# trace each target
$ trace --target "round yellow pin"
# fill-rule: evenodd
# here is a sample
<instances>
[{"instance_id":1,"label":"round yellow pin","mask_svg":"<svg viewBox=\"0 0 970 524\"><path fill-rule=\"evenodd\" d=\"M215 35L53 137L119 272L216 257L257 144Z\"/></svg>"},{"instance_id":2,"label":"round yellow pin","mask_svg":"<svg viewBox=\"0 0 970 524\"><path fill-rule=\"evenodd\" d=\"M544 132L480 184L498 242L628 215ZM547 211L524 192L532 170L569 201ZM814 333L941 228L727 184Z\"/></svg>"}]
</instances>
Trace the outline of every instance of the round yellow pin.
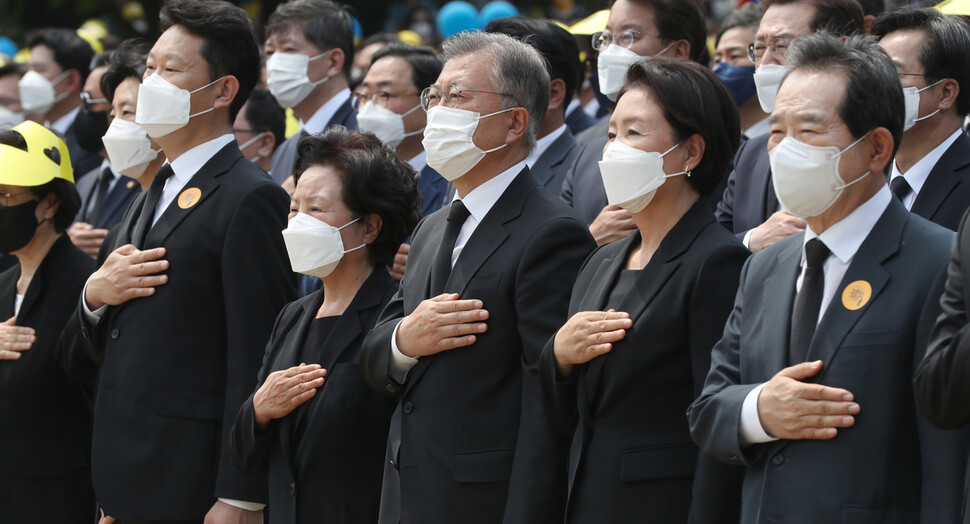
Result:
<instances>
[{"instance_id":1,"label":"round yellow pin","mask_svg":"<svg viewBox=\"0 0 970 524\"><path fill-rule=\"evenodd\" d=\"M870 284L863 280L858 280L847 285L842 294L842 304L849 310L854 311L860 309L866 305L872 296L872 288Z\"/></svg>"},{"instance_id":2,"label":"round yellow pin","mask_svg":"<svg viewBox=\"0 0 970 524\"><path fill-rule=\"evenodd\" d=\"M187 209L195 205L200 199L202 193L200 189L192 187L185 190L181 193L178 199L178 204L181 209Z\"/></svg>"}]
</instances>

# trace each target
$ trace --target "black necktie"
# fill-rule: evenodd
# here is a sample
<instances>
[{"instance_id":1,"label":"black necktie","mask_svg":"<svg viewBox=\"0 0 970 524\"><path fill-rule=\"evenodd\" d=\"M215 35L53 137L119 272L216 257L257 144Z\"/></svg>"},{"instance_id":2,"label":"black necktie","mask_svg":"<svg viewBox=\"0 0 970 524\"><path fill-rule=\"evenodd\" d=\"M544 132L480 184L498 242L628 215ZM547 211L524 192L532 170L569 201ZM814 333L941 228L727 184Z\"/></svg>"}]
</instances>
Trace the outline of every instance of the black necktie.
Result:
<instances>
[{"instance_id":1,"label":"black necktie","mask_svg":"<svg viewBox=\"0 0 970 524\"><path fill-rule=\"evenodd\" d=\"M890 188L893 194L902 202L905 197L913 190L903 176L897 176L890 181Z\"/></svg>"},{"instance_id":2,"label":"black necktie","mask_svg":"<svg viewBox=\"0 0 970 524\"><path fill-rule=\"evenodd\" d=\"M113 178L110 167L105 167L99 175L97 191L95 199L87 218L87 222L93 225L97 218Z\"/></svg>"},{"instance_id":3,"label":"black necktie","mask_svg":"<svg viewBox=\"0 0 970 524\"><path fill-rule=\"evenodd\" d=\"M157 205L163 191L165 183L174 173L169 163L165 164L156 174L153 179L131 237L133 245L142 250L145 238L151 227Z\"/></svg>"},{"instance_id":4,"label":"black necktie","mask_svg":"<svg viewBox=\"0 0 970 524\"><path fill-rule=\"evenodd\" d=\"M821 304L823 299L824 281L823 264L830 254L829 250L821 240L814 238L805 244L806 266L801 287L796 296L793 308L789 352L789 364L794 365L805 361L818 322Z\"/></svg>"},{"instance_id":5,"label":"black necktie","mask_svg":"<svg viewBox=\"0 0 970 524\"><path fill-rule=\"evenodd\" d=\"M431 295L434 296L443 293L452 269L451 261L454 248L461 228L470 213L460 199L451 203L444 233L435 255L431 271Z\"/></svg>"}]
</instances>

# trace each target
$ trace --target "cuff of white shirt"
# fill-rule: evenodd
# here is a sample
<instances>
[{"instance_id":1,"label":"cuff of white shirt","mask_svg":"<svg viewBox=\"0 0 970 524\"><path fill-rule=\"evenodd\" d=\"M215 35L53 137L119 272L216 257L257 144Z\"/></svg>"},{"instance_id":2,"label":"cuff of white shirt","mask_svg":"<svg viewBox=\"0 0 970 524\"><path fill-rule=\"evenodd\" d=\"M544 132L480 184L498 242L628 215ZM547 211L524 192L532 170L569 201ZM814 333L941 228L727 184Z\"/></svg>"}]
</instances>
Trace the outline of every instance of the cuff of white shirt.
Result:
<instances>
[{"instance_id":1,"label":"cuff of white shirt","mask_svg":"<svg viewBox=\"0 0 970 524\"><path fill-rule=\"evenodd\" d=\"M266 504L257 503L224 498L218 498L218 500L225 503L235 507L249 511L259 511L265 508Z\"/></svg>"},{"instance_id":2,"label":"cuff of white shirt","mask_svg":"<svg viewBox=\"0 0 970 524\"><path fill-rule=\"evenodd\" d=\"M96 326L100 321L104 314L108 306L104 305L93 311L91 310L86 301L86 291L88 284L86 280L82 293L81 302L84 314L86 319L92 326Z\"/></svg>"},{"instance_id":3,"label":"cuff of white shirt","mask_svg":"<svg viewBox=\"0 0 970 524\"><path fill-rule=\"evenodd\" d=\"M393 330L391 341L391 353L390 372L393 378L402 385L410 369L417 364L418 359L404 355L399 349L396 342L397 333L400 326L400 321Z\"/></svg>"},{"instance_id":4,"label":"cuff of white shirt","mask_svg":"<svg viewBox=\"0 0 970 524\"><path fill-rule=\"evenodd\" d=\"M743 245L750 250L750 240L752 235L753 229L749 229L745 234L742 240Z\"/></svg>"},{"instance_id":5,"label":"cuff of white shirt","mask_svg":"<svg viewBox=\"0 0 970 524\"><path fill-rule=\"evenodd\" d=\"M750 445L778 440L778 438L772 436L765 431L761 423L758 411L758 398L766 383L762 383L750 391L745 398L742 405L739 429L740 439L742 447Z\"/></svg>"}]
</instances>

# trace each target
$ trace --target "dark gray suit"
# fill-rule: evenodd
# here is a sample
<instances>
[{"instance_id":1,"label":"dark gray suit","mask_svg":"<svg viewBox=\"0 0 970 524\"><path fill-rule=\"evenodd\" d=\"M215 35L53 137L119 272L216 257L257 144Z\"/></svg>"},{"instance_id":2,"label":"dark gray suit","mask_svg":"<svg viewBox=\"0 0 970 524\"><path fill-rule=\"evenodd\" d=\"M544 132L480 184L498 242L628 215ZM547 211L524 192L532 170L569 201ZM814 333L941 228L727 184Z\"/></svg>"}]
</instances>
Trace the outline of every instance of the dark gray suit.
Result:
<instances>
[{"instance_id":1,"label":"dark gray suit","mask_svg":"<svg viewBox=\"0 0 970 524\"><path fill-rule=\"evenodd\" d=\"M970 140L966 133L961 133L935 164L919 192L911 209L912 212L945 227L955 231L960 224L960 220L970 204Z\"/></svg>"},{"instance_id":2,"label":"dark gray suit","mask_svg":"<svg viewBox=\"0 0 970 524\"><path fill-rule=\"evenodd\" d=\"M76 187L81 197L81 206L75 219L76 222L88 222L95 228L110 229L120 222L129 204L142 190L140 183L132 178L121 175L105 196L100 209L95 217L90 216L91 201L97 198L98 185L101 168L97 167L78 181Z\"/></svg>"},{"instance_id":3,"label":"dark gray suit","mask_svg":"<svg viewBox=\"0 0 970 524\"><path fill-rule=\"evenodd\" d=\"M807 382L848 389L862 408L853 427L842 429L833 440L781 440L741 447L738 423L744 398L754 388L787 366L789 330L804 234L791 236L752 256L745 265L734 308L714 352L703 392L688 411L692 436L702 448L724 461L748 466L743 488L742 515L743 523L952 523L959 518L968 441L964 435L935 429L917 412L911 386L913 371L922 357L929 331L939 310L938 297L943 288L943 269L952 245L953 233L910 213L894 198L856 253L816 331L806 360L823 360L824 368ZM871 284L871 299L855 312L843 306L842 291L856 280Z\"/></svg>"},{"instance_id":4,"label":"dark gray suit","mask_svg":"<svg viewBox=\"0 0 970 524\"><path fill-rule=\"evenodd\" d=\"M767 148L769 134L764 134L750 139L741 143L729 169L726 184L721 201L717 204L715 214L718 221L735 234L739 239L743 239L747 231L764 223L778 208L778 201L771 180L771 173Z\"/></svg>"},{"instance_id":5,"label":"dark gray suit","mask_svg":"<svg viewBox=\"0 0 970 524\"><path fill-rule=\"evenodd\" d=\"M297 156L297 147L300 140L308 134L302 130L290 137L280 144L274 153L271 165L271 176L278 184L282 184L287 178L293 174L293 170ZM351 130L356 130L358 126L356 112L348 100L340 106L331 118L326 127L337 125L342 125Z\"/></svg>"},{"instance_id":6,"label":"dark gray suit","mask_svg":"<svg viewBox=\"0 0 970 524\"><path fill-rule=\"evenodd\" d=\"M598 163L602 158L603 150L608 140L605 131L602 135L592 139L588 144L581 146L573 163L567 172L563 182L560 198L572 207L587 225L592 223L608 202ZM597 129L596 125L589 130Z\"/></svg>"},{"instance_id":7,"label":"dark gray suit","mask_svg":"<svg viewBox=\"0 0 970 524\"><path fill-rule=\"evenodd\" d=\"M534 163L530 170L539 184L543 186L555 195L560 194L567 171L580 151L572 134L567 128L557 139L553 141Z\"/></svg>"}]
</instances>

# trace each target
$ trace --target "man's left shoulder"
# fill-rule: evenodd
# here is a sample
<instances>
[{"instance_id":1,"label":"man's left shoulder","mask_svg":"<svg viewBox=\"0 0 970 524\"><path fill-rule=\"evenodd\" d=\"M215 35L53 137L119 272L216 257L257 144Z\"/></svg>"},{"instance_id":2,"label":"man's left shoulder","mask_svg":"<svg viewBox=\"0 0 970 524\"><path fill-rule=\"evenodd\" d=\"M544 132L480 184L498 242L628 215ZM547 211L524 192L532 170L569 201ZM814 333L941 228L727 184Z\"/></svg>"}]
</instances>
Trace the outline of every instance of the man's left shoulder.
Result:
<instances>
[{"instance_id":1,"label":"man's left shoulder","mask_svg":"<svg viewBox=\"0 0 970 524\"><path fill-rule=\"evenodd\" d=\"M903 232L900 250L904 256L926 258L932 260L939 258L948 259L952 250L955 237L955 232L910 212Z\"/></svg>"}]
</instances>

